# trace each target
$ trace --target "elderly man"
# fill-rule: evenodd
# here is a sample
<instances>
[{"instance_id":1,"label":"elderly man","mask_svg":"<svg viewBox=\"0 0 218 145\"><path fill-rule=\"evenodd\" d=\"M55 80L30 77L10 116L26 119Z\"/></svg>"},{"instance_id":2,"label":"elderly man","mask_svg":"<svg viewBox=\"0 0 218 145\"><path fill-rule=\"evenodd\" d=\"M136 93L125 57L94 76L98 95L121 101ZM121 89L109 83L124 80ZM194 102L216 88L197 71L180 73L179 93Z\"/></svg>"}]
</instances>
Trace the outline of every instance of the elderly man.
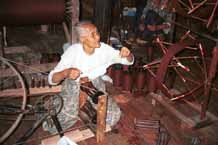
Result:
<instances>
[{"instance_id":1,"label":"elderly man","mask_svg":"<svg viewBox=\"0 0 218 145\"><path fill-rule=\"evenodd\" d=\"M110 46L104 43L100 42L100 36L96 27L96 26L89 22L81 22L76 26L76 30L78 34L79 39L79 43L73 44L66 50L62 56L60 61L56 67L51 71L48 78L51 85L56 85L64 81L61 94L64 100L64 106L61 112L58 116L61 125L64 130L74 125L78 118L79 104L79 99L80 87L84 81L86 82L91 81L94 87L103 92L105 92L105 85L102 77L106 72L107 67L113 64L118 63L129 65L133 64L133 56L128 48L124 47L119 51L114 49ZM114 101L109 97L108 99L107 112L106 123L112 126L116 124L119 120L121 113L120 109ZM56 132L55 128L49 128L47 124L43 123L44 128L52 133ZM95 103L91 103L92 105Z\"/></svg>"}]
</instances>

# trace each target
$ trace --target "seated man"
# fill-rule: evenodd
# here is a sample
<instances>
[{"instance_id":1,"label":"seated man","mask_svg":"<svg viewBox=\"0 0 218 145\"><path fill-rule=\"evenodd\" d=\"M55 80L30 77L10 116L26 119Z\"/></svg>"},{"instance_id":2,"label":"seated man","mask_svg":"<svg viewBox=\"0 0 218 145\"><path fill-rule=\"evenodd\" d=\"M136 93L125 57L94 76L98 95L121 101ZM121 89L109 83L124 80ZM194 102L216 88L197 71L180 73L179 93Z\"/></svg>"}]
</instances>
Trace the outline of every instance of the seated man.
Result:
<instances>
[{"instance_id":1,"label":"seated man","mask_svg":"<svg viewBox=\"0 0 218 145\"><path fill-rule=\"evenodd\" d=\"M96 27L96 26L89 22L80 22L76 27L77 35L78 33L79 42L70 46L63 54L60 61L56 67L51 71L48 78L51 85L56 85L60 83L64 80L61 94L63 98L64 102L64 106L62 110L57 116L64 131L73 125L74 125L78 118L80 86L82 86L82 83L85 79L85 83L91 81L95 88L105 93L105 86L104 82L101 77L106 73L106 68L115 63L119 63L129 65L133 64L133 56L127 47L122 47L120 51L114 49L110 46L100 41L100 36ZM116 124L119 120L121 113L120 109L114 101L108 96L107 112L106 123L112 126ZM45 129L52 133L56 132L56 128L49 128L47 123L42 124Z\"/></svg>"}]
</instances>

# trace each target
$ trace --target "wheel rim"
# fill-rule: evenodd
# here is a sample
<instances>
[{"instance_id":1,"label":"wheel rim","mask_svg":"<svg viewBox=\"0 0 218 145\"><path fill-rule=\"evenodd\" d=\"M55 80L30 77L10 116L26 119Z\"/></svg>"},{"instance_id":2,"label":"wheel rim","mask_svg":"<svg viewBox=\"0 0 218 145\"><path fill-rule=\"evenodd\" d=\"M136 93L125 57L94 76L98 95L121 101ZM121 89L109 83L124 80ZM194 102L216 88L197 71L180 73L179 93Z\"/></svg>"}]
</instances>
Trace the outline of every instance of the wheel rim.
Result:
<instances>
[{"instance_id":1,"label":"wheel rim","mask_svg":"<svg viewBox=\"0 0 218 145\"><path fill-rule=\"evenodd\" d=\"M56 94L46 94L44 95L38 99L36 103L35 108L44 108L44 111L47 111L43 113L49 113L51 115L58 115L62 109L63 107L63 100L61 96Z\"/></svg>"},{"instance_id":2,"label":"wheel rim","mask_svg":"<svg viewBox=\"0 0 218 145\"><path fill-rule=\"evenodd\" d=\"M23 91L22 96L22 100L20 109L24 110L26 106L27 100L27 92L25 84L23 79L20 73L16 70L14 66L5 59L2 57L0 57L0 60L3 64L4 65L8 66L14 73L18 78L21 85L22 93ZM16 118L14 122L12 124L2 136L0 136L0 143L4 142L14 131L21 121L24 115L25 114L19 114Z\"/></svg>"},{"instance_id":3,"label":"wheel rim","mask_svg":"<svg viewBox=\"0 0 218 145\"><path fill-rule=\"evenodd\" d=\"M195 99L203 94L205 82L205 76L207 76L207 70L206 61L203 55L202 57L199 49L193 50L189 50L189 54L192 54L195 50L196 55L198 56L182 56L178 54L181 54L186 55L185 51L188 51L185 49L185 45L178 43L173 45L167 50L167 52L162 59L158 68L155 74L154 70L149 69L149 71L155 79L152 79L152 80L149 85L149 92L155 92L159 89L164 95L168 97L173 101L184 99ZM176 85L175 85L171 88L169 88L166 82L167 78L167 74L168 74L170 70L175 72L177 77L176 81ZM174 90L172 89L177 90L179 91L172 92L169 90ZM182 60L177 58L181 58L182 57L187 59ZM179 67L178 62L181 63ZM200 102L199 98L198 98L199 102Z\"/></svg>"}]
</instances>

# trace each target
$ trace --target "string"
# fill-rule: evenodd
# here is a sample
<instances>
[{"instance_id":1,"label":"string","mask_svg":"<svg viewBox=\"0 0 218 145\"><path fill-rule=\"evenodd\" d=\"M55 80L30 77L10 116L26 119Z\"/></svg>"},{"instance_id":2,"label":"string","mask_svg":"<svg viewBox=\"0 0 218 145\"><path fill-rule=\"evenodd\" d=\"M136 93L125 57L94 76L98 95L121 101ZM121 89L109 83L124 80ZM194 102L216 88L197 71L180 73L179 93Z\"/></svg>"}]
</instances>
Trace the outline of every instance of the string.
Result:
<instances>
[{"instance_id":1,"label":"string","mask_svg":"<svg viewBox=\"0 0 218 145\"><path fill-rule=\"evenodd\" d=\"M25 67L35 72L37 72L41 73L45 75L48 75L49 73L44 72L40 70L29 66L22 63L19 63L15 61L5 58L1 56L0 57L0 58L9 62L11 62L17 65Z\"/></svg>"}]
</instances>

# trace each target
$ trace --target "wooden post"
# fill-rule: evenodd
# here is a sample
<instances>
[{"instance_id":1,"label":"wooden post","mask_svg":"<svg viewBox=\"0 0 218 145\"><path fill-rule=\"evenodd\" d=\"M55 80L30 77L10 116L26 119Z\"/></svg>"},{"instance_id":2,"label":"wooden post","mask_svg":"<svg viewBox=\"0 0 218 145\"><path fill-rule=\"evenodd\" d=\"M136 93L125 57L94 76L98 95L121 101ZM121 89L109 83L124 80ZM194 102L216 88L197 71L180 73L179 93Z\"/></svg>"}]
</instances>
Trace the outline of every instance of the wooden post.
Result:
<instances>
[{"instance_id":1,"label":"wooden post","mask_svg":"<svg viewBox=\"0 0 218 145\"><path fill-rule=\"evenodd\" d=\"M78 0L72 0L72 8L71 19L72 17L70 26L71 36L71 43L73 44L77 42L77 38L75 29L75 25L79 22L80 8L80 1Z\"/></svg>"},{"instance_id":2,"label":"wooden post","mask_svg":"<svg viewBox=\"0 0 218 145\"><path fill-rule=\"evenodd\" d=\"M4 53L3 40L3 27L0 31L0 56L3 56L4 58Z\"/></svg>"},{"instance_id":3,"label":"wooden post","mask_svg":"<svg viewBox=\"0 0 218 145\"><path fill-rule=\"evenodd\" d=\"M94 21L100 33L101 37L101 41L105 42L106 43L107 43L110 33L111 22L112 8L112 0L95 0L94 13Z\"/></svg>"},{"instance_id":4,"label":"wooden post","mask_svg":"<svg viewBox=\"0 0 218 145\"><path fill-rule=\"evenodd\" d=\"M218 46L217 48L218 44L215 48L214 46L212 59L210 65L208 76L207 80L205 81L207 81L204 87L204 96L205 98L203 102L202 103L201 119L204 119L206 116L206 114L208 107L210 99L210 93L212 85L211 84L216 74L218 61Z\"/></svg>"},{"instance_id":5,"label":"wooden post","mask_svg":"<svg viewBox=\"0 0 218 145\"><path fill-rule=\"evenodd\" d=\"M68 43L71 43L70 33L65 22L62 23L62 24L65 36L66 39Z\"/></svg>"},{"instance_id":6,"label":"wooden post","mask_svg":"<svg viewBox=\"0 0 218 145\"><path fill-rule=\"evenodd\" d=\"M3 26L3 39L4 47L7 47L8 46L7 39L7 30L6 26Z\"/></svg>"},{"instance_id":7,"label":"wooden post","mask_svg":"<svg viewBox=\"0 0 218 145\"><path fill-rule=\"evenodd\" d=\"M97 119L97 124L96 135L97 143L99 143L103 141L104 139L104 134L106 127L106 120L107 104L107 96L105 95L101 95L103 96L99 96L98 100Z\"/></svg>"}]
</instances>

